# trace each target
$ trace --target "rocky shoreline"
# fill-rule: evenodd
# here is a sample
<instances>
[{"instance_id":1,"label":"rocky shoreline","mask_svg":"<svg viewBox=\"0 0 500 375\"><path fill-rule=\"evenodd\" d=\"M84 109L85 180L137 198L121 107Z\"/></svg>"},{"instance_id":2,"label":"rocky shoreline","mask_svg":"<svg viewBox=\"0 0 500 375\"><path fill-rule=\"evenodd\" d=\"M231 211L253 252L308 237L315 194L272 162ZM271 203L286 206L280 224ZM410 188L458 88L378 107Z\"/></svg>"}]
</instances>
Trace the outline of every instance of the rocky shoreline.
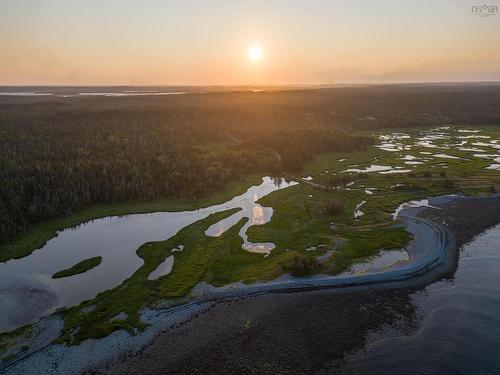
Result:
<instances>
[{"instance_id":1,"label":"rocky shoreline","mask_svg":"<svg viewBox=\"0 0 500 375\"><path fill-rule=\"evenodd\" d=\"M418 216L427 219L444 227L452 233L455 238L458 245L460 246L467 243L480 233L500 222L500 196L499 194L487 197L467 197L463 196L441 197L431 198L430 203L443 209L437 210L428 209L420 213Z\"/></svg>"},{"instance_id":2,"label":"rocky shoreline","mask_svg":"<svg viewBox=\"0 0 500 375\"><path fill-rule=\"evenodd\" d=\"M212 372L229 373L240 371L251 373L273 373L306 371L318 367L306 358L299 364L290 359L290 353L284 352L278 347L272 348L276 341L303 356L307 351L301 345L309 341L306 337L321 330L333 337L342 336L342 346L336 340L329 350L333 351L328 357L340 360L346 352L362 345L363 334L347 335L345 328L352 324L344 324L337 318L340 311L347 322L353 323L351 315L353 309L359 313L358 322L364 322L367 328L374 324L363 312L363 305L360 301L371 301L382 310L391 305L394 315L383 313L381 321L386 324L397 316L406 315L411 308L400 302L406 298L410 290L429 283L456 269L456 250L482 231L500 222L500 195L489 197L441 197L431 198L431 204L441 209L417 208L411 209L410 216L416 216L416 220L407 220L407 223L431 225L443 232L443 254L453 255L436 262L428 262L432 267L418 269L411 279L409 274L403 272L400 281L396 278L389 283L375 275L362 282L356 277L357 282L337 285L318 279L305 285L290 285L281 289L275 285L270 288L258 286L250 293L234 294L235 288L226 288L217 293L219 298L208 298L204 301L169 311L151 311L151 324L156 320L157 328L138 340L123 333L117 333L112 337L101 340L90 340L79 347L66 348L61 346L44 349L53 353L39 352L27 359L5 369L5 373L29 373L28 368L34 373L51 369L56 373L79 373L83 372L82 359L102 350L101 346L111 344L111 351L116 353L111 361L109 352L89 366L93 367L84 371L88 373L158 373L173 372L208 373ZM422 252L413 254L423 264L422 258L436 256L436 252L421 243L426 238L418 238ZM293 327L298 321L302 322L297 328L302 336L297 336ZM65 364L58 361L68 356L75 356ZM322 334L320 339L327 343L329 339ZM310 354L314 359L322 350ZM308 321L312 314L316 314L314 321ZM405 271L396 269L388 272L399 272ZM315 341L313 347L320 343Z\"/></svg>"},{"instance_id":3,"label":"rocky shoreline","mask_svg":"<svg viewBox=\"0 0 500 375\"><path fill-rule=\"evenodd\" d=\"M268 294L215 304L201 316L196 316L184 324L157 336L147 347L122 359L88 371L89 374L170 373L233 373L237 372L254 373L301 373L322 370L325 366L331 370L341 363L346 354L362 347L366 333L377 329L401 318L411 321L415 313L407 298L418 286L414 286L409 289L361 288L349 290L330 289L282 294ZM452 234L455 240L451 256L442 268L451 273L456 269L457 254L460 247L488 228L500 223L500 195L489 197L464 197L460 196L431 198L430 203L441 209L418 208L417 217L440 225ZM442 269L439 276L425 277L420 282L426 284L443 275ZM364 310L364 303L374 309L370 311ZM328 363L324 364L324 358L329 358Z\"/></svg>"}]
</instances>

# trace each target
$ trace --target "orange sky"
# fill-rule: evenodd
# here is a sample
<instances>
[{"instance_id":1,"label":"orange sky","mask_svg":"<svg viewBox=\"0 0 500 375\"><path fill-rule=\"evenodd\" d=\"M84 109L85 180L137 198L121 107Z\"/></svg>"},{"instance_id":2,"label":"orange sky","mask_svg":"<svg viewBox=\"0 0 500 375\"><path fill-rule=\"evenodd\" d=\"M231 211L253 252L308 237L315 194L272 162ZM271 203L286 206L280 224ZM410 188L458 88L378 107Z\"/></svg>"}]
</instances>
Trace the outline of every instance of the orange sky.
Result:
<instances>
[{"instance_id":1,"label":"orange sky","mask_svg":"<svg viewBox=\"0 0 500 375\"><path fill-rule=\"evenodd\" d=\"M148 84L182 85L299 84L448 81L485 81L500 80L500 14L483 17L472 14L470 1L452 0L391 1L387 0L350 2L330 0L263 0L245 1L213 0L153 1L109 0L105 1L3 0L0 16L0 85L59 84L77 85ZM262 59L253 63L248 57L248 48L258 43L263 51Z\"/></svg>"}]
</instances>

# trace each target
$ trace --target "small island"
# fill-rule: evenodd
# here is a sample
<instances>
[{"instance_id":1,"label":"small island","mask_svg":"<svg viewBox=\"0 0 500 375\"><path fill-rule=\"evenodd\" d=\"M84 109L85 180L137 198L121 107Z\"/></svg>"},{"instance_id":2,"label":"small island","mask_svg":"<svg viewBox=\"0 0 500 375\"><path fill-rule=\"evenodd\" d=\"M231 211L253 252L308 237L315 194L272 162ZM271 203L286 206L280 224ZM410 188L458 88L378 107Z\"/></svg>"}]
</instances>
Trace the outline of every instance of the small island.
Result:
<instances>
[{"instance_id":1,"label":"small island","mask_svg":"<svg viewBox=\"0 0 500 375\"><path fill-rule=\"evenodd\" d=\"M67 277L86 272L98 266L102 261L101 255L96 257L88 258L78 263L67 269L59 271L53 274L52 277L54 279Z\"/></svg>"}]
</instances>

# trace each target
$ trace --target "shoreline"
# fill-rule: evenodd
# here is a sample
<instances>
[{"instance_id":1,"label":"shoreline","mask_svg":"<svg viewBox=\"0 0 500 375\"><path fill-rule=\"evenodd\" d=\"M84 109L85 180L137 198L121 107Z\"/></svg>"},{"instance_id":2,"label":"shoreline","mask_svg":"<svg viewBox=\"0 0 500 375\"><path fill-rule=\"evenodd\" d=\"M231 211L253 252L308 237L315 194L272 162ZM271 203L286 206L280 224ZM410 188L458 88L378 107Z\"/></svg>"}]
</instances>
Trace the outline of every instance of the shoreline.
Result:
<instances>
[{"instance_id":1,"label":"shoreline","mask_svg":"<svg viewBox=\"0 0 500 375\"><path fill-rule=\"evenodd\" d=\"M177 200L170 198L159 198L148 200L101 204L95 204L82 209L71 215L42 221L31 225L29 230L0 245L0 263L23 258L28 256L45 245L51 240L58 236L61 231L79 226L102 218L128 215L147 214L162 212L177 212L197 210L223 203L238 195L242 194L251 187L260 183L266 174L253 174L242 179L229 181L221 192L215 193L205 197L195 199Z\"/></svg>"},{"instance_id":2,"label":"shoreline","mask_svg":"<svg viewBox=\"0 0 500 375\"><path fill-rule=\"evenodd\" d=\"M154 350L156 342L180 326L187 325L199 315L210 311L214 306L237 303L241 301L258 299L263 296L267 301L280 294L296 295L304 293L328 293L345 294L361 290L410 289L429 284L453 271L457 263L452 259L461 245L479 233L500 221L500 195L486 197L474 197L450 196L430 198L431 205L442 206L440 210L432 209L426 207L408 208L403 211L407 228L417 234L412 242L411 262L402 267L379 273L338 278L332 277L328 278L320 277L254 285L243 287L234 285L210 290L198 290L198 300L177 307L150 309L142 315L152 326L136 336L120 331L100 340L88 340L75 347L47 344L44 348L12 363L0 371L2 373L36 373L53 369L56 362L60 373L78 373L90 368L99 368L110 363L120 366L120 358L138 358L136 353L141 353L145 350ZM469 215L471 205L477 208L473 211L483 213L473 216ZM93 354L94 363L88 363L89 352ZM491 215L483 215L484 210L491 210ZM428 245L433 243L439 246L431 249ZM450 214L458 217L450 221ZM474 223L469 223L471 217L475 219ZM429 238L431 231L436 237Z\"/></svg>"}]
</instances>

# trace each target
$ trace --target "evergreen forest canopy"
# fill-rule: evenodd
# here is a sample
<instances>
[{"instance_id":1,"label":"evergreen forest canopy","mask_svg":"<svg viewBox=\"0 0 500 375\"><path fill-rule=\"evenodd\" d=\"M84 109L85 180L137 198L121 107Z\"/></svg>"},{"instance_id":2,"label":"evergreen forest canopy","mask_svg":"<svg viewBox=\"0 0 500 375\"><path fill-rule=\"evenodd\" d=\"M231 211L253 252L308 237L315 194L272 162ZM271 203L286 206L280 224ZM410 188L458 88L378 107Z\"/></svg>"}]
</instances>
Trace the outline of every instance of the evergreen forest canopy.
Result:
<instances>
[{"instance_id":1,"label":"evergreen forest canopy","mask_svg":"<svg viewBox=\"0 0 500 375\"><path fill-rule=\"evenodd\" d=\"M4 243L29 229L30 225L47 219L67 215L92 204L168 198L195 199L219 191L229 182L254 173L278 174L283 170L297 170L316 153L327 151L346 151L362 149L373 143L366 130L390 127L431 126L445 124L477 125L500 124L500 86L490 85L390 86L259 92L229 92L175 95L164 97L76 97L72 98L46 97L0 97L0 243Z\"/></svg>"}]
</instances>

